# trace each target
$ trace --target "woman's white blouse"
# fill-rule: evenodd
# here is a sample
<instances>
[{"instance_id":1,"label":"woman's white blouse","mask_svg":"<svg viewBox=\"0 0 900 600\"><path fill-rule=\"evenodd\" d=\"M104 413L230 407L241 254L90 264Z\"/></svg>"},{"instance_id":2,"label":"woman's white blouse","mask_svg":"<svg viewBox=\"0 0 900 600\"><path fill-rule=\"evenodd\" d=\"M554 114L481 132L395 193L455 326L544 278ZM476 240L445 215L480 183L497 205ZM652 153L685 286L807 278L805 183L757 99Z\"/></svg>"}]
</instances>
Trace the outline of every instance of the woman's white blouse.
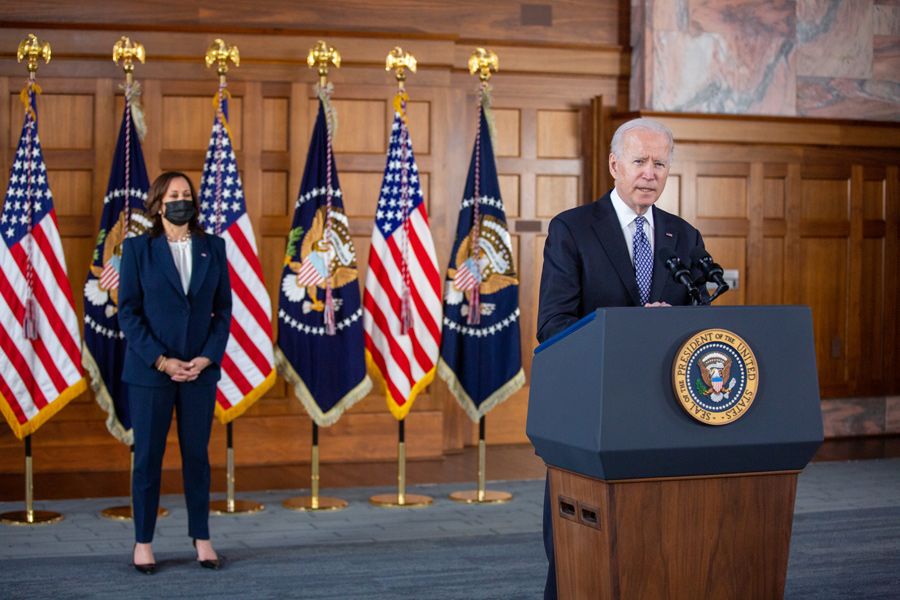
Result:
<instances>
[{"instance_id":1,"label":"woman's white blouse","mask_svg":"<svg viewBox=\"0 0 900 600\"><path fill-rule=\"evenodd\" d=\"M172 254L173 259L181 281L184 293L188 293L191 275L192 263L191 240L189 239L182 241L167 241Z\"/></svg>"}]
</instances>

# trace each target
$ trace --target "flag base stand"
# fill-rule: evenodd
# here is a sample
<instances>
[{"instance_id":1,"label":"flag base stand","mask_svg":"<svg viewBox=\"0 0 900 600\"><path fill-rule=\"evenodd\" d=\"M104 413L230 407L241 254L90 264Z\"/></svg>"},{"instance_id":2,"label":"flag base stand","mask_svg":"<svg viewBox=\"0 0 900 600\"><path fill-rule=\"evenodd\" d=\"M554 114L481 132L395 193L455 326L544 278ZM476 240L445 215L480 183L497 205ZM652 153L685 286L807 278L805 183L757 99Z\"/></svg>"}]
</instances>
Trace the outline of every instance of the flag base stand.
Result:
<instances>
[{"instance_id":1,"label":"flag base stand","mask_svg":"<svg viewBox=\"0 0 900 600\"><path fill-rule=\"evenodd\" d=\"M8 525L19 526L47 525L59 522L64 518L62 514L56 512L33 509L33 476L31 442L31 436L27 435L24 440L25 460L25 497L26 509L22 511L13 511L0 514L0 523Z\"/></svg>"},{"instance_id":2,"label":"flag base stand","mask_svg":"<svg viewBox=\"0 0 900 600\"><path fill-rule=\"evenodd\" d=\"M211 501L209 510L211 515L247 514L251 514L263 511L265 508L264 504L252 501L232 499L228 500L221 500Z\"/></svg>"},{"instance_id":3,"label":"flag base stand","mask_svg":"<svg viewBox=\"0 0 900 600\"><path fill-rule=\"evenodd\" d=\"M128 521L133 520L132 507L129 505L124 505L122 506L117 506L104 509L100 512L100 515L105 518L113 520ZM158 510L157 514L159 518L167 517L169 513L168 509L161 507Z\"/></svg>"},{"instance_id":4,"label":"flag base stand","mask_svg":"<svg viewBox=\"0 0 900 600\"><path fill-rule=\"evenodd\" d=\"M216 516L237 514L251 514L263 511L265 507L263 504L253 501L235 499L235 471L233 437L233 423L229 422L226 426L226 477L227 487L225 500L210 501L209 513Z\"/></svg>"},{"instance_id":5,"label":"flag base stand","mask_svg":"<svg viewBox=\"0 0 900 600\"><path fill-rule=\"evenodd\" d=\"M398 490L396 494L380 494L372 496L369 500L372 505L387 508L421 508L432 504L433 498L427 495L411 494L406 494L406 462L405 439L405 420L400 420L398 424Z\"/></svg>"},{"instance_id":6,"label":"flag base stand","mask_svg":"<svg viewBox=\"0 0 900 600\"><path fill-rule=\"evenodd\" d=\"M512 499L512 494L504 491L482 490L468 490L464 491L457 491L450 494L449 498L454 501L469 504L496 504L508 502Z\"/></svg>"},{"instance_id":7,"label":"flag base stand","mask_svg":"<svg viewBox=\"0 0 900 600\"><path fill-rule=\"evenodd\" d=\"M340 498L319 496L320 467L318 437L318 425L313 421L312 428L311 471L311 495L288 498L281 504L284 508L297 511L334 511L343 509L348 506L348 502Z\"/></svg>"},{"instance_id":8,"label":"flag base stand","mask_svg":"<svg viewBox=\"0 0 900 600\"><path fill-rule=\"evenodd\" d=\"M478 466L478 472L477 489L452 492L449 496L451 500L462 503L471 504L493 504L509 502L512 498L512 494L504 491L485 490L486 469L485 417L482 416L479 421Z\"/></svg>"},{"instance_id":9,"label":"flag base stand","mask_svg":"<svg viewBox=\"0 0 900 600\"><path fill-rule=\"evenodd\" d=\"M100 513L101 516L108 519L122 521L129 521L133 519L132 504L126 505L116 506L104 509ZM130 446L130 481L133 476L134 460L134 446ZM168 517L169 511L163 507L159 507L157 513L159 518Z\"/></svg>"},{"instance_id":10,"label":"flag base stand","mask_svg":"<svg viewBox=\"0 0 900 600\"><path fill-rule=\"evenodd\" d=\"M282 504L284 508L297 511L334 511L343 509L348 506L348 502L339 498L320 496L300 496L287 499Z\"/></svg>"},{"instance_id":11,"label":"flag base stand","mask_svg":"<svg viewBox=\"0 0 900 600\"><path fill-rule=\"evenodd\" d=\"M24 510L22 511L13 511L0 514L0 523L8 525L18 526L45 525L56 523L64 519L63 515L59 513L51 511L35 510Z\"/></svg>"}]
</instances>

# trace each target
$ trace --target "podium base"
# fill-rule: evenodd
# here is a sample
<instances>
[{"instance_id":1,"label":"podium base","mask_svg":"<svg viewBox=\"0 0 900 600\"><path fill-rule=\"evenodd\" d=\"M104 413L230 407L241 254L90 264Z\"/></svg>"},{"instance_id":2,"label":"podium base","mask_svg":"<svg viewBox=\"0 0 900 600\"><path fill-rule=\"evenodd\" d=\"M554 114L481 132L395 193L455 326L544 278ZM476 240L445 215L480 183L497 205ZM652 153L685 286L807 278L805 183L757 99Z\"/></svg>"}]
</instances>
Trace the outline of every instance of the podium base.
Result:
<instances>
[{"instance_id":1,"label":"podium base","mask_svg":"<svg viewBox=\"0 0 900 600\"><path fill-rule=\"evenodd\" d=\"M257 502L245 500L234 500L230 508L227 500L210 501L210 514L215 515L251 514L263 511L266 507L262 504Z\"/></svg>"},{"instance_id":2,"label":"podium base","mask_svg":"<svg viewBox=\"0 0 900 600\"><path fill-rule=\"evenodd\" d=\"M282 504L284 508L297 511L331 511L342 510L348 506L348 502L340 498L319 496L314 504L312 496L300 496L286 499Z\"/></svg>"},{"instance_id":3,"label":"podium base","mask_svg":"<svg viewBox=\"0 0 900 600\"><path fill-rule=\"evenodd\" d=\"M56 523L64 519L62 514L51 511L35 510L31 512L30 517L28 511L23 510L21 511L13 511L0 514L0 523L8 525L20 526L45 525Z\"/></svg>"},{"instance_id":4,"label":"podium base","mask_svg":"<svg viewBox=\"0 0 900 600\"><path fill-rule=\"evenodd\" d=\"M430 496L414 494L405 494L402 500L398 494L381 494L370 497L370 503L376 506L388 508L421 508L432 504L433 500Z\"/></svg>"},{"instance_id":5,"label":"podium base","mask_svg":"<svg viewBox=\"0 0 900 600\"><path fill-rule=\"evenodd\" d=\"M101 516L112 520L129 521L133 518L131 506L127 505L122 506L117 506L108 508L101 511ZM169 512L166 508L160 507L157 514L159 518L165 517L169 515Z\"/></svg>"},{"instance_id":6,"label":"podium base","mask_svg":"<svg viewBox=\"0 0 900 600\"><path fill-rule=\"evenodd\" d=\"M449 495L450 499L457 502L469 504L493 504L506 503L512 499L512 494L508 492L503 491L485 490L481 498L479 498L479 490L466 490L464 491L458 491L454 492Z\"/></svg>"}]
</instances>

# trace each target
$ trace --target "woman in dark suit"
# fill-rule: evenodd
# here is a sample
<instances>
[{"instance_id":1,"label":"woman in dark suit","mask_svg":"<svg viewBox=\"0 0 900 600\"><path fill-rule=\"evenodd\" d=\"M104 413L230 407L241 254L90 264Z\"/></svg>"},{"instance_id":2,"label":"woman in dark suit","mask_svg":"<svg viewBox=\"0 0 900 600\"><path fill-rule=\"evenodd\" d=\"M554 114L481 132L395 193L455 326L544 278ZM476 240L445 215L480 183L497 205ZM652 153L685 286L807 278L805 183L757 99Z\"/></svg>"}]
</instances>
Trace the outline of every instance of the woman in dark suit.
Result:
<instances>
[{"instance_id":1,"label":"woman in dark suit","mask_svg":"<svg viewBox=\"0 0 900 600\"><path fill-rule=\"evenodd\" d=\"M147 233L124 241L119 286L119 323L127 343L122 379L129 385L129 404L134 434L133 507L136 540L132 563L139 572L152 575L156 568L151 546L159 503L162 464L173 408L176 414L188 519L188 534L194 541L198 560L204 568L218 569L220 562L210 542L208 523L210 474L208 446L221 363L229 335L231 315L231 294L224 239L204 233L198 222L199 202L189 177L175 171L161 174L150 187L146 212L154 223Z\"/></svg>"}]
</instances>

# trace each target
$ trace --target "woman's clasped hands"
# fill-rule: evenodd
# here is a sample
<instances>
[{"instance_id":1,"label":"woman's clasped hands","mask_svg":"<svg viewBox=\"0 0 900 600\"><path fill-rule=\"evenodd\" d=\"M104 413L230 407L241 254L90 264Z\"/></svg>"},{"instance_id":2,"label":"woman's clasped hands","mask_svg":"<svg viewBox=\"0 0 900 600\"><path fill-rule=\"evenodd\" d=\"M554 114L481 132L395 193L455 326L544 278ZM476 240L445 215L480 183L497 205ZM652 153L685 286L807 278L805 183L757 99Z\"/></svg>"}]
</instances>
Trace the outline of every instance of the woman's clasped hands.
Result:
<instances>
[{"instance_id":1,"label":"woman's clasped hands","mask_svg":"<svg viewBox=\"0 0 900 600\"><path fill-rule=\"evenodd\" d=\"M183 361L173 358L161 358L162 364L156 367L165 373L175 382L187 382L195 380L205 368L211 364L211 360L203 356L199 356L189 361Z\"/></svg>"}]
</instances>

